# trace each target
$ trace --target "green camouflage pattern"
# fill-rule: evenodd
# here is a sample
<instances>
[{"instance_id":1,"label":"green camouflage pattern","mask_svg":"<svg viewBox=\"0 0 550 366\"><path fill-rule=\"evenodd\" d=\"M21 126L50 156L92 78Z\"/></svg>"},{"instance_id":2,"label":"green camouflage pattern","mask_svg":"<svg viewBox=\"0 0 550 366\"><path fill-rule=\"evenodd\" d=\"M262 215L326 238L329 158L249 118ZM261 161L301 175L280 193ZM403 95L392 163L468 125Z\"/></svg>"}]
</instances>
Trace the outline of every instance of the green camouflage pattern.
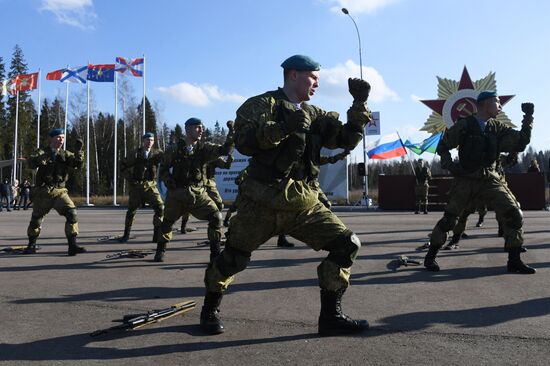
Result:
<instances>
[{"instance_id":1,"label":"green camouflage pattern","mask_svg":"<svg viewBox=\"0 0 550 366\"><path fill-rule=\"evenodd\" d=\"M57 188L37 187L33 189L33 209L30 223L27 230L27 234L29 238L35 238L40 235L43 219L49 213L52 208L61 216L66 216L70 209L77 209L70 197L66 188ZM66 237L71 237L79 234L78 222L71 222L67 219L64 230Z\"/></svg>"}]
</instances>

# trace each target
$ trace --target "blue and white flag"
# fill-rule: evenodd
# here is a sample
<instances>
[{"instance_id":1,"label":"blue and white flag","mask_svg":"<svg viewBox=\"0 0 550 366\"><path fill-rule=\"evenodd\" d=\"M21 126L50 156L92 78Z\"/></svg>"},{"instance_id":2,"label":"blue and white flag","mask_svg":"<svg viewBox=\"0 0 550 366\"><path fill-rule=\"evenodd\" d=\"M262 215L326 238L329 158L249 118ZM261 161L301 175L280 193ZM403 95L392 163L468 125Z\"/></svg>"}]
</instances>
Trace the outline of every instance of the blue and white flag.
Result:
<instances>
[{"instance_id":1,"label":"blue and white flag","mask_svg":"<svg viewBox=\"0 0 550 366\"><path fill-rule=\"evenodd\" d=\"M64 69L60 82L85 84L87 79L88 66L80 66L75 68L69 69L71 68Z\"/></svg>"}]
</instances>

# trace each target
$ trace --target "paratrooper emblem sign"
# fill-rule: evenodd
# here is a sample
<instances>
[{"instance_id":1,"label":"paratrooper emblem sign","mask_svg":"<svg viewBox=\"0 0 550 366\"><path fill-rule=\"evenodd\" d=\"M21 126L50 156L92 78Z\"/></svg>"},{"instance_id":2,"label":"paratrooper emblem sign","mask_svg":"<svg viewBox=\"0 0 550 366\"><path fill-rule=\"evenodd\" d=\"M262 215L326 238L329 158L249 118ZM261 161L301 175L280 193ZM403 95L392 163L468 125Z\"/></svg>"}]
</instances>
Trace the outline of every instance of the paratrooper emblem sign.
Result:
<instances>
[{"instance_id":1,"label":"paratrooper emblem sign","mask_svg":"<svg viewBox=\"0 0 550 366\"><path fill-rule=\"evenodd\" d=\"M422 100L420 101L434 111L432 113L421 129L433 134L442 131L451 126L460 118L466 117L477 112L476 103L477 97L482 90L497 90L495 76L494 72L489 73L485 78L472 82L470 76L466 67L464 67L460 80L458 81L437 77L438 81L438 99L432 100ZM497 115L496 119L511 127L515 127L503 111L502 112ZM502 106L504 105L514 97L514 95L498 95Z\"/></svg>"}]
</instances>

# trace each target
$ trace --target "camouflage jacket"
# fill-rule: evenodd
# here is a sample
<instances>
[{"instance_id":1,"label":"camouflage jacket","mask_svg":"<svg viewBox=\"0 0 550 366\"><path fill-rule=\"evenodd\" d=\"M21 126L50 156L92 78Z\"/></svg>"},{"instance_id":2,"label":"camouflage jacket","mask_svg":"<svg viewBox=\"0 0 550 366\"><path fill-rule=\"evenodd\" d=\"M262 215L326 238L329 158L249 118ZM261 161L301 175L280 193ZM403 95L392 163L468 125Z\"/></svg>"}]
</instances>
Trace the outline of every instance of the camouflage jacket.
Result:
<instances>
[{"instance_id":1,"label":"camouflage jacket","mask_svg":"<svg viewBox=\"0 0 550 366\"><path fill-rule=\"evenodd\" d=\"M478 120L474 115L460 120L447 130L438 145L437 152L441 157L441 167L450 170L455 176L482 177L499 171L499 156L501 152L522 152L530 142L533 119L531 116L524 116L521 129L517 130L507 126L495 119L489 119L486 124L485 130L481 131ZM458 148L459 154L459 163L453 162L450 152L453 148Z\"/></svg>"},{"instance_id":2,"label":"camouflage jacket","mask_svg":"<svg viewBox=\"0 0 550 366\"><path fill-rule=\"evenodd\" d=\"M428 185L429 181L430 178L431 180L431 170L426 166L422 167L419 166L415 168L415 174L417 182L417 184L422 185Z\"/></svg>"},{"instance_id":3,"label":"camouflage jacket","mask_svg":"<svg viewBox=\"0 0 550 366\"><path fill-rule=\"evenodd\" d=\"M32 168L38 168L36 176L36 187L49 187L64 188L66 183L69 178L69 173L73 170L80 168L83 165L84 153L81 151L74 153L64 150L59 150L55 155L53 149L49 148L36 150L28 160L29 166Z\"/></svg>"},{"instance_id":4,"label":"camouflage jacket","mask_svg":"<svg viewBox=\"0 0 550 366\"><path fill-rule=\"evenodd\" d=\"M222 156L230 154L233 148L233 138L229 136L223 145L211 143L207 143L199 141L190 151L186 142L183 138L176 144L171 146L166 152L160 168L160 177L165 183L168 188L182 188L192 186L203 186L206 180L206 165Z\"/></svg>"},{"instance_id":5,"label":"camouflage jacket","mask_svg":"<svg viewBox=\"0 0 550 366\"><path fill-rule=\"evenodd\" d=\"M315 106L305 103L301 103L301 108L309 115L311 122L309 129L305 134L294 132L289 134L285 132L283 124L289 113L299 108L291 103L281 88L248 99L237 111L237 116L235 122L235 143L237 150L246 155L252 156L248 171L249 177L269 183L280 181L285 178L308 181L314 180L318 176L321 159L320 150L324 147L330 149L342 148L346 150L351 150L361 141L363 128L370 119L370 113L365 105L354 105L347 112L348 122L344 125L340 120L337 112L326 112Z\"/></svg>"},{"instance_id":6,"label":"camouflage jacket","mask_svg":"<svg viewBox=\"0 0 550 366\"><path fill-rule=\"evenodd\" d=\"M135 150L121 162L121 174L132 184L139 184L145 182L155 182L157 178L157 169L162 160L163 154L163 150L151 149L147 158L144 156L144 149L141 147Z\"/></svg>"}]
</instances>

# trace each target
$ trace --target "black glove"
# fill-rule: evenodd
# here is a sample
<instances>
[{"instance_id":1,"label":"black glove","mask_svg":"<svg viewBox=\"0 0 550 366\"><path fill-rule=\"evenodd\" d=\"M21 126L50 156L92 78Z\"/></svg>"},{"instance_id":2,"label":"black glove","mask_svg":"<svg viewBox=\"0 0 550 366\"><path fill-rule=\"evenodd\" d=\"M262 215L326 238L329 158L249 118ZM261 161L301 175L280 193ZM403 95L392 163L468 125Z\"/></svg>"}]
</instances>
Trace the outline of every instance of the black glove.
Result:
<instances>
[{"instance_id":1,"label":"black glove","mask_svg":"<svg viewBox=\"0 0 550 366\"><path fill-rule=\"evenodd\" d=\"M521 104L521 108L524 114L528 116L532 116L534 113L534 104L529 102L525 103L523 103Z\"/></svg>"},{"instance_id":2,"label":"black glove","mask_svg":"<svg viewBox=\"0 0 550 366\"><path fill-rule=\"evenodd\" d=\"M234 121L230 120L226 122L226 124L229 131L230 132L234 132Z\"/></svg>"},{"instance_id":3,"label":"black glove","mask_svg":"<svg viewBox=\"0 0 550 366\"><path fill-rule=\"evenodd\" d=\"M361 79L355 78L348 78L348 85L350 94L354 97L354 103L358 103L363 104L367 101L371 88L370 84L366 81Z\"/></svg>"},{"instance_id":4,"label":"black glove","mask_svg":"<svg viewBox=\"0 0 550 366\"><path fill-rule=\"evenodd\" d=\"M75 141L75 150L78 152L82 150L84 143L82 139L78 138Z\"/></svg>"},{"instance_id":5,"label":"black glove","mask_svg":"<svg viewBox=\"0 0 550 366\"><path fill-rule=\"evenodd\" d=\"M232 154L229 154L227 157L226 161L229 163L232 163L234 160L234 158Z\"/></svg>"},{"instance_id":6,"label":"black glove","mask_svg":"<svg viewBox=\"0 0 550 366\"><path fill-rule=\"evenodd\" d=\"M291 112L287 115L283 124L284 131L288 134L295 132L308 132L311 122L309 115L303 110L299 109Z\"/></svg>"}]
</instances>

